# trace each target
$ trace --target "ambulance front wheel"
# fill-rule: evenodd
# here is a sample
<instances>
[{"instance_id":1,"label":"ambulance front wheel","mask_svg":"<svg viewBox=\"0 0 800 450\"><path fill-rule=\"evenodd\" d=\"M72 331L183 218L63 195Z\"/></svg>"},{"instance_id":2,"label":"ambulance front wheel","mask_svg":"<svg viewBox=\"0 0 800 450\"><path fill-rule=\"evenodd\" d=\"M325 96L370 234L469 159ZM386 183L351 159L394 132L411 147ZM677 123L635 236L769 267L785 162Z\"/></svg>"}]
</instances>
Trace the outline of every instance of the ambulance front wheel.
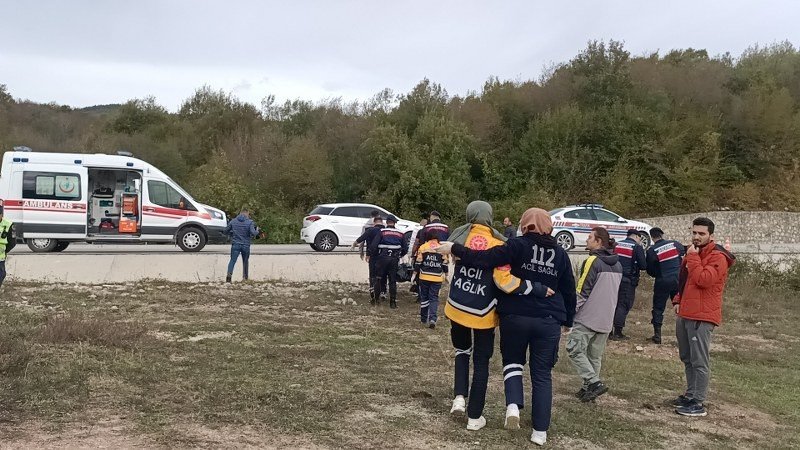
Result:
<instances>
[{"instance_id":1,"label":"ambulance front wheel","mask_svg":"<svg viewBox=\"0 0 800 450\"><path fill-rule=\"evenodd\" d=\"M56 239L42 238L38 238L36 239L27 239L26 242L30 250L36 253L42 253L53 252L57 247L59 243Z\"/></svg>"},{"instance_id":2,"label":"ambulance front wheel","mask_svg":"<svg viewBox=\"0 0 800 450\"><path fill-rule=\"evenodd\" d=\"M205 233L200 229L192 227L188 227L179 231L176 240L178 246L185 252L199 252L206 244L206 240Z\"/></svg>"}]
</instances>

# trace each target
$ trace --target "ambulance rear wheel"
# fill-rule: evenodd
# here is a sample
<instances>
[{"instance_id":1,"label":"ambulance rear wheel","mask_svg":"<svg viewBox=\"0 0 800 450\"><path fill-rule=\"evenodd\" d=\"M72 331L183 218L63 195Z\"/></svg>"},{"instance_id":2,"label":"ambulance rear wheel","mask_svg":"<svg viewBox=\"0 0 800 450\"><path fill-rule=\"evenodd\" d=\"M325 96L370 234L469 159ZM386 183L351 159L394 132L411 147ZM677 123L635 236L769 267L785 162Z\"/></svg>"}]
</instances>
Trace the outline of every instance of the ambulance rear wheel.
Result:
<instances>
[{"instance_id":1,"label":"ambulance rear wheel","mask_svg":"<svg viewBox=\"0 0 800 450\"><path fill-rule=\"evenodd\" d=\"M574 239L572 235L568 232L562 231L555 236L555 241L556 239L557 244L566 250L571 250L574 246Z\"/></svg>"},{"instance_id":2,"label":"ambulance rear wheel","mask_svg":"<svg viewBox=\"0 0 800 450\"><path fill-rule=\"evenodd\" d=\"M38 238L34 239L28 239L26 242L30 250L36 253L43 253L52 252L56 249L58 245L58 241L54 239L44 238Z\"/></svg>"},{"instance_id":3,"label":"ambulance rear wheel","mask_svg":"<svg viewBox=\"0 0 800 450\"><path fill-rule=\"evenodd\" d=\"M202 230L192 227L188 227L179 231L177 237L177 244L184 252L199 252L206 244L206 237Z\"/></svg>"},{"instance_id":4,"label":"ambulance rear wheel","mask_svg":"<svg viewBox=\"0 0 800 450\"><path fill-rule=\"evenodd\" d=\"M63 241L59 241L55 249L54 248L54 252L61 252L67 249L70 243L68 242Z\"/></svg>"}]
</instances>

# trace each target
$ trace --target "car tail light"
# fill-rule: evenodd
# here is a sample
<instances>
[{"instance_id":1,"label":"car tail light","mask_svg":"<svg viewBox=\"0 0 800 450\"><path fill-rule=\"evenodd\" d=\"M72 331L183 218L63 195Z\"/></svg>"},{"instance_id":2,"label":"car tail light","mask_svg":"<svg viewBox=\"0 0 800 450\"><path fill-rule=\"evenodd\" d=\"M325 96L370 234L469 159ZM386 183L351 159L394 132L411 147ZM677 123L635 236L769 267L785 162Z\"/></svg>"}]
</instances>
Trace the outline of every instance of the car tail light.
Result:
<instances>
[{"instance_id":1,"label":"car tail light","mask_svg":"<svg viewBox=\"0 0 800 450\"><path fill-rule=\"evenodd\" d=\"M312 215L305 218L305 220L309 221L310 222L314 222L321 219L321 217L316 215Z\"/></svg>"}]
</instances>

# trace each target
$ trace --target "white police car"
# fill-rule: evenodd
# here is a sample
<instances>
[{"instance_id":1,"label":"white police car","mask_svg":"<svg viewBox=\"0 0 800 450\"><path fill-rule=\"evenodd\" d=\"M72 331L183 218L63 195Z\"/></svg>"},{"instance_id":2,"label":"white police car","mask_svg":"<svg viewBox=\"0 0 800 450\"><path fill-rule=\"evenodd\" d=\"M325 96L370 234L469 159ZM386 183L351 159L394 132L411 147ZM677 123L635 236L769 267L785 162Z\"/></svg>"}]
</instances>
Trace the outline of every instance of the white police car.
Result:
<instances>
[{"instance_id":1,"label":"white police car","mask_svg":"<svg viewBox=\"0 0 800 450\"><path fill-rule=\"evenodd\" d=\"M559 245L568 250L578 246L585 246L588 237L592 229L596 227L602 227L607 229L611 237L618 241L625 238L629 229L633 229L642 232L642 246L646 248L650 245L649 232L652 227L645 223L626 219L604 208L598 204L579 204L556 209L549 212L553 223L553 235Z\"/></svg>"}]
</instances>

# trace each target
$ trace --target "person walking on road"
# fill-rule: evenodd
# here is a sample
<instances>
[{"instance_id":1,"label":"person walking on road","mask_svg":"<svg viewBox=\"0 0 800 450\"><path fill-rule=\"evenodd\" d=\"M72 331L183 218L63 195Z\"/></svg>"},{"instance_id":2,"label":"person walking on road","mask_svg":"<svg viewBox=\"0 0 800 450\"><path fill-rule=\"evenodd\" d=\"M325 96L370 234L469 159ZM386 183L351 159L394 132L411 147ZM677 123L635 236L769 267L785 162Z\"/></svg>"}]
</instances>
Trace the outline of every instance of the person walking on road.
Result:
<instances>
[{"instance_id":1,"label":"person walking on road","mask_svg":"<svg viewBox=\"0 0 800 450\"><path fill-rule=\"evenodd\" d=\"M608 339L615 340L625 340L629 338L623 334L627 316L634 304L636 291L640 277L640 271L647 268L645 251L641 245L641 236L637 230L631 229L627 231L627 238L617 243L614 251L618 256L623 269L623 277L619 289L618 300L614 317L614 330Z\"/></svg>"},{"instance_id":2,"label":"person walking on road","mask_svg":"<svg viewBox=\"0 0 800 450\"><path fill-rule=\"evenodd\" d=\"M505 217L503 221L504 229L503 235L507 239L514 239L517 235L517 231L509 217Z\"/></svg>"},{"instance_id":3,"label":"person walking on road","mask_svg":"<svg viewBox=\"0 0 800 450\"><path fill-rule=\"evenodd\" d=\"M241 255L243 266L243 280L249 280L249 262L251 239L259 236L260 231L251 218L247 208L242 208L240 214L229 222L225 230L225 234L231 237L232 241L230 259L227 271L226 282L231 283L234 267L240 255Z\"/></svg>"},{"instance_id":4,"label":"person walking on road","mask_svg":"<svg viewBox=\"0 0 800 450\"><path fill-rule=\"evenodd\" d=\"M478 270L506 266L512 275L521 281L520 288L509 293L504 290L498 293L498 313L500 320L501 348L507 409L505 427L516 430L519 426L519 410L524 404L522 376L524 365L529 354L532 385L532 443L544 446L551 420L552 402L552 370L557 360L561 331L573 326L576 304L575 282L569 257L551 235L553 225L549 214L542 209L532 208L524 213L521 220L522 236L510 240L504 245L480 251L459 244L445 243L436 249L443 254L451 253L461 259L462 264Z\"/></svg>"},{"instance_id":5,"label":"person walking on road","mask_svg":"<svg viewBox=\"0 0 800 450\"><path fill-rule=\"evenodd\" d=\"M619 256L614 253L615 242L605 228L596 227L590 233L586 245L590 255L582 266L576 290L577 294L577 309L574 320L575 324L569 335L566 348L573 365L584 383L576 395L582 402L592 401L607 392L608 388L602 381L600 377L601 364L609 333L611 332L618 299L618 294L623 276L623 268L619 261Z\"/></svg>"},{"instance_id":6,"label":"person walking on road","mask_svg":"<svg viewBox=\"0 0 800 450\"><path fill-rule=\"evenodd\" d=\"M661 330L663 321L663 315L668 299L673 299L678 291L678 276L682 256L686 253L683 245L677 241L664 239L664 231L656 226L649 231L654 244L647 250L646 257L647 270L648 274L655 278L653 296L652 318L651 323L655 334L649 339L656 344L662 344Z\"/></svg>"},{"instance_id":7,"label":"person walking on road","mask_svg":"<svg viewBox=\"0 0 800 450\"><path fill-rule=\"evenodd\" d=\"M393 215L389 215L386 219L386 227L381 229L371 242L369 249L371 254L376 255L375 276L373 283L375 294L381 291L381 278L387 277L390 303L390 308L397 309L397 274L399 261L406 253L408 246L404 233L395 228L398 219Z\"/></svg>"},{"instance_id":8,"label":"person walking on road","mask_svg":"<svg viewBox=\"0 0 800 450\"><path fill-rule=\"evenodd\" d=\"M676 330L680 358L684 365L687 387L686 392L673 401L677 413L685 416L696 417L707 416L707 411L704 405L707 395L710 378L710 348L713 330L721 325L723 294L728 277L728 270L735 262L735 256L714 241L715 223L709 219L701 217L694 220L692 230L692 244L687 250L687 254L680 267L679 282L679 291L672 302L677 315Z\"/></svg>"},{"instance_id":9,"label":"person walking on road","mask_svg":"<svg viewBox=\"0 0 800 450\"><path fill-rule=\"evenodd\" d=\"M487 424L483 415L489 374L489 363L494 351L495 331L499 321L496 310L499 291L511 293L521 288L521 281L512 275L508 266L485 270L456 259L447 302L445 306L445 315L451 322L451 339L455 352L454 385L454 397L450 414L467 414L467 430L478 431ZM474 201L467 206L466 213L467 223L455 229L451 236L452 242L476 250L489 249L504 245L504 239L501 233L493 228L492 208L488 202ZM473 364L472 381L470 385L470 358Z\"/></svg>"},{"instance_id":10,"label":"person walking on road","mask_svg":"<svg viewBox=\"0 0 800 450\"><path fill-rule=\"evenodd\" d=\"M0 286L1 288L6 276L6 264L7 253L13 249L16 244L16 240L13 235L13 222L4 216L3 204L0 204Z\"/></svg>"}]
</instances>

